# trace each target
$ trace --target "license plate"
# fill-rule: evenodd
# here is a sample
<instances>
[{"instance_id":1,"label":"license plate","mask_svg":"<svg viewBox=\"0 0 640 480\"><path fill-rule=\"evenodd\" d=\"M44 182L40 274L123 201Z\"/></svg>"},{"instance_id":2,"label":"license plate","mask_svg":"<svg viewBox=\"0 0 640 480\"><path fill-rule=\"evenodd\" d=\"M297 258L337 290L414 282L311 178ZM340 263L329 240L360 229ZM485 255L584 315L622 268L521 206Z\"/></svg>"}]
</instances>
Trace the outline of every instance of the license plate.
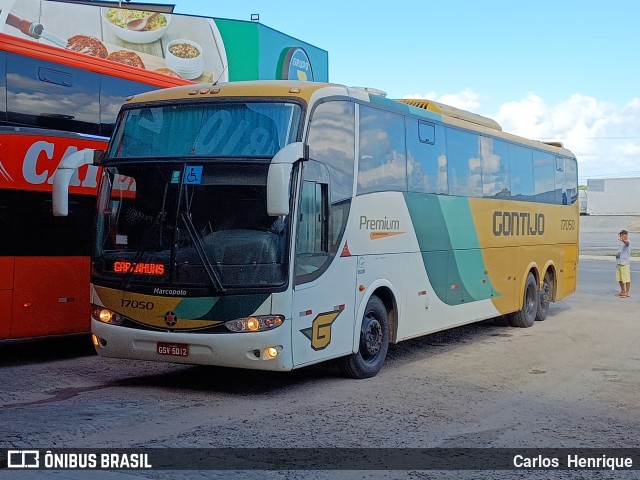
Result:
<instances>
[{"instance_id":1,"label":"license plate","mask_svg":"<svg viewBox=\"0 0 640 480\"><path fill-rule=\"evenodd\" d=\"M172 343L162 342L157 342L157 352L159 355L176 356L185 357L189 356L189 345L187 344Z\"/></svg>"}]
</instances>

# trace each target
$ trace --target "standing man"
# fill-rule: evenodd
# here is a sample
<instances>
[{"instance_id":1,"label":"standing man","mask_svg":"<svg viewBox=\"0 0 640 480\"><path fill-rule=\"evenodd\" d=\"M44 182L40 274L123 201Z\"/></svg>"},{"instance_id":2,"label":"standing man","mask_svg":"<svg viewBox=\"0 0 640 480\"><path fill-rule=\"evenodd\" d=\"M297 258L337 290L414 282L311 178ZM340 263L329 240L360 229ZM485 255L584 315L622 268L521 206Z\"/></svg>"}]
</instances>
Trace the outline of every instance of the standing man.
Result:
<instances>
[{"instance_id":1,"label":"standing man","mask_svg":"<svg viewBox=\"0 0 640 480\"><path fill-rule=\"evenodd\" d=\"M630 268L630 243L628 239L628 232L625 230L621 230L619 234L619 239L621 243L620 247L616 255L616 279L619 283L621 291L615 295L621 298L628 298L630 295L630 285L631 281Z\"/></svg>"}]
</instances>

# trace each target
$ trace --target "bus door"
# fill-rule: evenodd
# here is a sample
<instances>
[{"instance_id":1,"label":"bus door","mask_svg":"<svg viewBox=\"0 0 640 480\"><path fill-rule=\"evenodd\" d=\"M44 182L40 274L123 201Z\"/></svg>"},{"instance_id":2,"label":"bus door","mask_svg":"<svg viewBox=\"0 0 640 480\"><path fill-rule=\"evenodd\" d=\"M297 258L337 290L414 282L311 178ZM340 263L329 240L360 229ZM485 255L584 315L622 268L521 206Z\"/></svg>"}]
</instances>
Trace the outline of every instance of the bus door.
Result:
<instances>
[{"instance_id":1,"label":"bus door","mask_svg":"<svg viewBox=\"0 0 640 480\"><path fill-rule=\"evenodd\" d=\"M352 353L356 274L356 257L347 256L341 257L338 251L343 230L340 224L347 221L345 210L338 207L330 207L328 199L328 172L324 165L310 160L305 161L298 215L296 249L295 253L292 321L293 357L294 367L324 359L346 355Z\"/></svg>"}]
</instances>

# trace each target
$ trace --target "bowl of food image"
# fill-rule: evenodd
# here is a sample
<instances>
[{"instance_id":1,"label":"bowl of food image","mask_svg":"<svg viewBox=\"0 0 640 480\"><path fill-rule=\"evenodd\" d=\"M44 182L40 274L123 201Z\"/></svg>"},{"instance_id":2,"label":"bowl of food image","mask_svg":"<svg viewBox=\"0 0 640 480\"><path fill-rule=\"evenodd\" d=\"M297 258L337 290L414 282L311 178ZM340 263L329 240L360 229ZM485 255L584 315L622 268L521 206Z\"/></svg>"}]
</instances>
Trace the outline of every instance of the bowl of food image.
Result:
<instances>
[{"instance_id":1,"label":"bowl of food image","mask_svg":"<svg viewBox=\"0 0 640 480\"><path fill-rule=\"evenodd\" d=\"M165 58L167 67L177 73L180 77L192 80L201 76L204 69L204 59L202 47L197 43L191 40L185 39L177 39L168 43L166 47Z\"/></svg>"},{"instance_id":2,"label":"bowl of food image","mask_svg":"<svg viewBox=\"0 0 640 480\"><path fill-rule=\"evenodd\" d=\"M151 43L158 40L163 36L171 22L171 16L163 13L115 8L105 8L103 11L103 22L109 30L119 38L125 41L138 44L142 44ZM126 26L132 21L145 19L149 18L142 30L132 30Z\"/></svg>"}]
</instances>

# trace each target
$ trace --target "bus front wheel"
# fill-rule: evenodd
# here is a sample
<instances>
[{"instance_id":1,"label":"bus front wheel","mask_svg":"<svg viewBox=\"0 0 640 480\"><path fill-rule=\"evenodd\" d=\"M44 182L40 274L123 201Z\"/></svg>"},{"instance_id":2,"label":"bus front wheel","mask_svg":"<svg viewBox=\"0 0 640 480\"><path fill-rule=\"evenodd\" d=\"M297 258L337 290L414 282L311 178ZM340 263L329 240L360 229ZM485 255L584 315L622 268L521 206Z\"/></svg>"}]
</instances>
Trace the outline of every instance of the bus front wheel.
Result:
<instances>
[{"instance_id":1,"label":"bus front wheel","mask_svg":"<svg viewBox=\"0 0 640 480\"><path fill-rule=\"evenodd\" d=\"M539 294L535 277L533 273L529 273L524 288L523 303L520 310L510 315L509 324L514 327L521 327L525 328L530 327L535 323L539 305Z\"/></svg>"},{"instance_id":2,"label":"bus front wheel","mask_svg":"<svg viewBox=\"0 0 640 480\"><path fill-rule=\"evenodd\" d=\"M381 369L386 358L389 342L389 328L387 311L383 302L376 296L372 296L366 306L361 324L358 352L345 357L342 361L342 369L349 378L363 379L375 376Z\"/></svg>"}]
</instances>

